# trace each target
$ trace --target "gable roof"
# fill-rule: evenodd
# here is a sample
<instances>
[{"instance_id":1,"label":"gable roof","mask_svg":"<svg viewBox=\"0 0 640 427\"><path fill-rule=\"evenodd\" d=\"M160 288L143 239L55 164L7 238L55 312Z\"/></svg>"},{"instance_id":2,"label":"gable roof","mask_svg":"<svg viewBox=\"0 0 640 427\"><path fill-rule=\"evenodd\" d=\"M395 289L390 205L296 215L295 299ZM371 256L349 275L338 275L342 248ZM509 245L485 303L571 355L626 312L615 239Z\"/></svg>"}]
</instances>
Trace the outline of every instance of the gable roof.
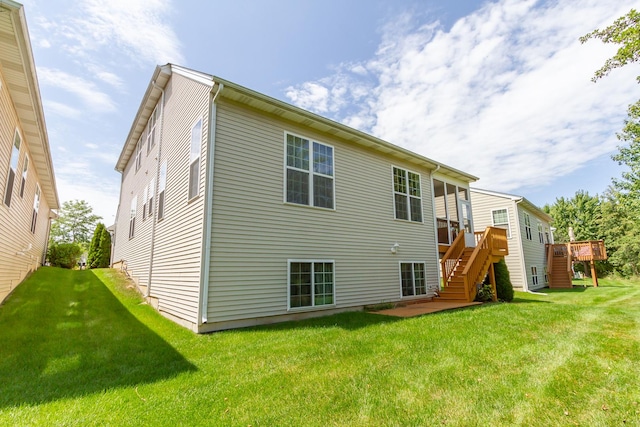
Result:
<instances>
[{"instance_id":1,"label":"gable roof","mask_svg":"<svg viewBox=\"0 0 640 427\"><path fill-rule=\"evenodd\" d=\"M232 82L216 76L203 73L173 64L156 67L116 166L116 171L123 172L133 152L138 139L146 124L155 104L161 95L161 91L167 83L172 72L210 86L212 91L217 91L221 86L220 96L282 118L286 120L306 126L318 131L333 135L354 144L370 148L390 156L435 170L441 174L468 182L477 181L477 177L461 171L340 123L303 109L252 90Z\"/></svg>"},{"instance_id":2,"label":"gable roof","mask_svg":"<svg viewBox=\"0 0 640 427\"><path fill-rule=\"evenodd\" d=\"M507 199L513 201L517 204L519 204L526 208L527 210L531 211L539 217L550 223L553 221L553 218L526 198L522 196L514 195L512 194L474 188L470 188L470 191L478 193Z\"/></svg>"},{"instance_id":3,"label":"gable roof","mask_svg":"<svg viewBox=\"0 0 640 427\"><path fill-rule=\"evenodd\" d=\"M17 113L24 138L29 148L34 166L38 174L42 192L50 208L55 209L59 208L59 202L44 115L34 61L23 6L11 0L0 0L0 64L7 88Z\"/></svg>"}]
</instances>

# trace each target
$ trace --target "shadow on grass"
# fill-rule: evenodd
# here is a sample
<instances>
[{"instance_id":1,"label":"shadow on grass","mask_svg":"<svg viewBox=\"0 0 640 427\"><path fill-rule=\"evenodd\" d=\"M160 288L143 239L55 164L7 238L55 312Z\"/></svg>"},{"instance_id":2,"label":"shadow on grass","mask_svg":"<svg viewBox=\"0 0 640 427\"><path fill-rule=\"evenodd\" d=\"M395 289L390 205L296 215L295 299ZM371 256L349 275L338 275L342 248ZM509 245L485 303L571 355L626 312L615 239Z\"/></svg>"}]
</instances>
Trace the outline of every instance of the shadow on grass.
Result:
<instances>
[{"instance_id":1,"label":"shadow on grass","mask_svg":"<svg viewBox=\"0 0 640 427\"><path fill-rule=\"evenodd\" d=\"M356 330L372 326L393 323L403 320L402 318L382 315L368 312L358 311L353 311L309 319L289 321L267 325L256 326L237 330L238 332L247 331L257 331L309 329L336 328L347 330Z\"/></svg>"},{"instance_id":2,"label":"shadow on grass","mask_svg":"<svg viewBox=\"0 0 640 427\"><path fill-rule=\"evenodd\" d=\"M547 288L544 289L544 293L579 293L584 292L589 288L587 288L580 285L577 286L575 285L571 288L557 288L553 289Z\"/></svg>"},{"instance_id":3,"label":"shadow on grass","mask_svg":"<svg viewBox=\"0 0 640 427\"><path fill-rule=\"evenodd\" d=\"M53 268L41 268L16 289L0 310L0 408L25 404L38 404L65 398L72 398L113 388L139 385L170 378L187 371L196 371L195 367L165 341L135 318L91 271L72 271Z\"/></svg>"}]
</instances>

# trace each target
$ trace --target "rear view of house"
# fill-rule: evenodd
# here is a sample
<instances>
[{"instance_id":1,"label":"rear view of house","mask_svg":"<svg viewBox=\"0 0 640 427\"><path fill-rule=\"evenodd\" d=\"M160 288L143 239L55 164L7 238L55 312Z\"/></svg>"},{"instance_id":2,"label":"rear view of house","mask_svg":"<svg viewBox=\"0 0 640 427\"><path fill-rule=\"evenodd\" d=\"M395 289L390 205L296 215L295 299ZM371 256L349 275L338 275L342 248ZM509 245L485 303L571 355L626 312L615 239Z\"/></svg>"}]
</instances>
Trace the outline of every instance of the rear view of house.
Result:
<instances>
[{"instance_id":1,"label":"rear view of house","mask_svg":"<svg viewBox=\"0 0 640 427\"><path fill-rule=\"evenodd\" d=\"M197 332L202 332L323 315L380 303L431 298L439 293L439 258L460 231L473 235L469 199L469 184L475 177L351 128L217 77L172 64L156 68L115 168L122 173L122 185L115 229L114 264L126 269L150 302L164 315ZM453 191L448 198L449 208L438 221L447 221L447 239L438 240L434 185Z\"/></svg>"},{"instance_id":2,"label":"rear view of house","mask_svg":"<svg viewBox=\"0 0 640 427\"><path fill-rule=\"evenodd\" d=\"M58 208L58 198L41 100L23 7L19 4L8 0L1 0L0 5L0 224L0 302L25 278L28 273L38 268L44 261L48 239L51 211Z\"/></svg>"},{"instance_id":3,"label":"rear view of house","mask_svg":"<svg viewBox=\"0 0 640 427\"><path fill-rule=\"evenodd\" d=\"M509 253L505 258L513 287L520 290L533 290L542 288L548 285L546 244L553 244L553 234L551 228L552 218L524 197L503 193L472 188L471 193L473 212L473 221L477 228L489 226L498 227L507 230Z\"/></svg>"}]
</instances>

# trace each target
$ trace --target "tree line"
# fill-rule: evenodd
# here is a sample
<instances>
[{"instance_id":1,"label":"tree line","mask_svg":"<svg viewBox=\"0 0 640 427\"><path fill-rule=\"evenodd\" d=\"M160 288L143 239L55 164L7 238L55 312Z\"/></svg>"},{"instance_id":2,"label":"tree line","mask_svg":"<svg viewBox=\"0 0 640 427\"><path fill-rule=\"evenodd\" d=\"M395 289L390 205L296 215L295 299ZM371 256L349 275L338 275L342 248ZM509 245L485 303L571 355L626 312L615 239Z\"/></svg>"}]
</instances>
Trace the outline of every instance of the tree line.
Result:
<instances>
[{"instance_id":1,"label":"tree line","mask_svg":"<svg viewBox=\"0 0 640 427\"><path fill-rule=\"evenodd\" d=\"M65 201L58 213L58 217L52 221L47 258L49 265L66 268L74 268L79 264L89 268L105 268L110 266L111 246L111 236L103 223L99 222L100 216L93 214L93 210L85 200Z\"/></svg>"},{"instance_id":2,"label":"tree line","mask_svg":"<svg viewBox=\"0 0 640 427\"><path fill-rule=\"evenodd\" d=\"M604 194L592 196L581 190L577 191L574 197L567 199L560 197L551 205L544 206L544 210L553 217L556 229L555 236L558 242L568 242L568 226L573 227L576 240L604 240L609 259L599 265L602 270L615 272L624 276L640 276L640 100L629 106L623 128L617 135L620 145L617 153L612 156L612 160L625 167L620 177L614 178ZM599 39L603 42L620 45L618 52L596 71L592 80L596 82L617 68L640 61L640 14L632 8L629 13L618 19L611 25L603 29L597 29L582 37L580 41L584 43L591 39ZM640 84L640 75L636 78Z\"/></svg>"}]
</instances>

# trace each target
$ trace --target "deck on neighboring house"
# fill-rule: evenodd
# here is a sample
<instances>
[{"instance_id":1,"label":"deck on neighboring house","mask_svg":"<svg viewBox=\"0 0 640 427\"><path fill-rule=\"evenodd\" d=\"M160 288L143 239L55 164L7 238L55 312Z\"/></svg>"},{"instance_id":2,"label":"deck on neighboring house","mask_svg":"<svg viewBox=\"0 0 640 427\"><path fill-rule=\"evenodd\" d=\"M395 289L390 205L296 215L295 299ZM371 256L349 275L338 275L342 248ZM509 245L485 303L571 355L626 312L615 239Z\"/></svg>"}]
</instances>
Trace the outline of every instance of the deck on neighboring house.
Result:
<instances>
[{"instance_id":1,"label":"deck on neighboring house","mask_svg":"<svg viewBox=\"0 0 640 427\"><path fill-rule=\"evenodd\" d=\"M550 288L571 288L574 272L573 267L573 263L577 261L590 263L592 277L594 286L598 286L597 275L595 268L595 261L607 259L606 249L603 240L592 240L590 241L577 241L560 244L547 244L547 271Z\"/></svg>"}]
</instances>

